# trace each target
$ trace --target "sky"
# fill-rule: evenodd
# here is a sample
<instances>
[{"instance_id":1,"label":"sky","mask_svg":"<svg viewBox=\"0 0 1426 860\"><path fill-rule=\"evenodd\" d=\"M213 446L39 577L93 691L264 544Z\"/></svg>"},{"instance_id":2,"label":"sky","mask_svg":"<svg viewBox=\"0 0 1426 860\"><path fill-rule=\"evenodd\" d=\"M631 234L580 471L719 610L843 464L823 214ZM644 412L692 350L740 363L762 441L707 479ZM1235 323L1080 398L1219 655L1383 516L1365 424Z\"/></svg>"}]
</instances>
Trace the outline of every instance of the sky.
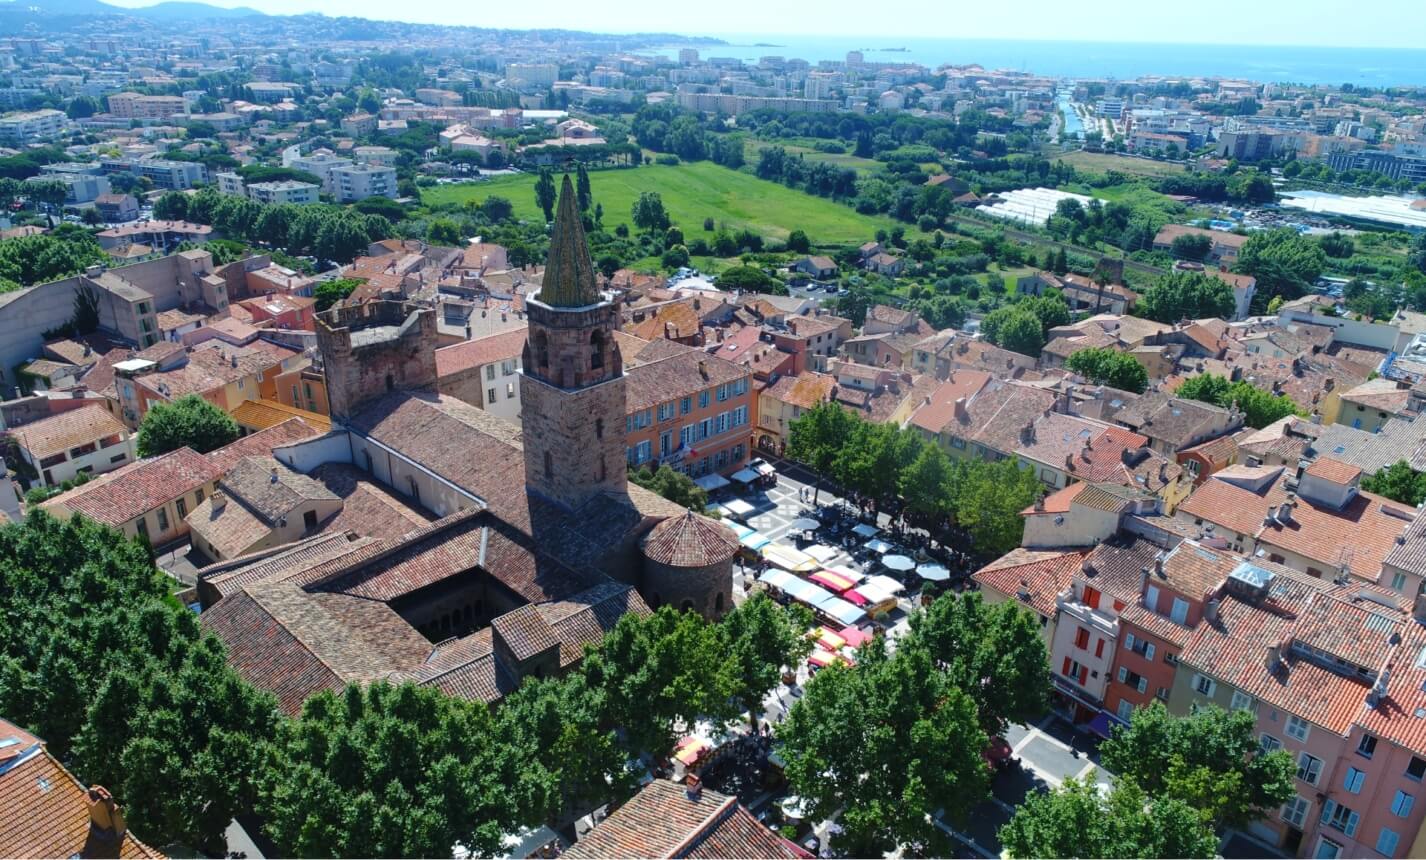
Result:
<instances>
[{"instance_id":1,"label":"sky","mask_svg":"<svg viewBox=\"0 0 1426 860\"><path fill-rule=\"evenodd\" d=\"M1422 0L1370 0L1356 5L1334 0L1244 0L1234 3L1191 4L1150 0L922 0L802 0L788 3L764 0L720 0L716 3L685 3L645 0L523 0L513 3L431 0L405 5L385 0L206 0L220 6L246 5L275 15L311 12L381 19L519 29L553 27L610 33L665 32L684 34L779 34L1069 40L1093 41L1401 48L1426 48L1426 21ZM154 0L109 0L119 6L145 6Z\"/></svg>"}]
</instances>

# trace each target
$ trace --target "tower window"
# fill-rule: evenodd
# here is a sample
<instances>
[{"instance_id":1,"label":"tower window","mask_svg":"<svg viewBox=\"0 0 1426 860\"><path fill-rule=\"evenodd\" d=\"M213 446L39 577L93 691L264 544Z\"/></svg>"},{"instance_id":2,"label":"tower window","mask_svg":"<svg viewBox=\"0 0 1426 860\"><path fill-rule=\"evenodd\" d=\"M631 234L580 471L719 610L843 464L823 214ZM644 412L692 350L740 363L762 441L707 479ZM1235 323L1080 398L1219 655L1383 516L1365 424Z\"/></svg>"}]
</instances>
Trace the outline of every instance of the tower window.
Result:
<instances>
[{"instance_id":1,"label":"tower window","mask_svg":"<svg viewBox=\"0 0 1426 860\"><path fill-rule=\"evenodd\" d=\"M534 338L534 346L537 365L542 368L548 368L549 364L547 337L543 331L536 331Z\"/></svg>"},{"instance_id":2,"label":"tower window","mask_svg":"<svg viewBox=\"0 0 1426 860\"><path fill-rule=\"evenodd\" d=\"M604 342L603 331L596 330L591 333L590 341L591 349L590 367L594 369L602 368L604 364Z\"/></svg>"},{"instance_id":3,"label":"tower window","mask_svg":"<svg viewBox=\"0 0 1426 860\"><path fill-rule=\"evenodd\" d=\"M391 392L394 388L394 376L388 373L385 378L386 390Z\"/></svg>"},{"instance_id":4,"label":"tower window","mask_svg":"<svg viewBox=\"0 0 1426 860\"><path fill-rule=\"evenodd\" d=\"M547 451L544 454L544 470L546 480L552 479L553 475L553 461L551 452Z\"/></svg>"},{"instance_id":5,"label":"tower window","mask_svg":"<svg viewBox=\"0 0 1426 860\"><path fill-rule=\"evenodd\" d=\"M604 422L602 418L596 418L595 423L595 433L597 439L602 439L604 430Z\"/></svg>"}]
</instances>

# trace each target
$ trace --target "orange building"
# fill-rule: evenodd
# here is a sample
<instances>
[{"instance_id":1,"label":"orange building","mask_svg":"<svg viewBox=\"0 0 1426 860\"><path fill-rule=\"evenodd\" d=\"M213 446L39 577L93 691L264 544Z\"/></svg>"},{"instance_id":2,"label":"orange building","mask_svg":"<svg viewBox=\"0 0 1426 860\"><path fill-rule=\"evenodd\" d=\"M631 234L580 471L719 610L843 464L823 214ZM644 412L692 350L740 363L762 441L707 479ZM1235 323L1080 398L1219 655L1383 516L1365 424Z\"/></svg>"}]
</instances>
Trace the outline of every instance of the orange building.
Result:
<instances>
[{"instance_id":1,"label":"orange building","mask_svg":"<svg viewBox=\"0 0 1426 860\"><path fill-rule=\"evenodd\" d=\"M745 367L660 338L641 349L627 371L626 425L628 463L632 466L668 465L696 478L712 473L729 474L745 466L757 417L751 371Z\"/></svg>"}]
</instances>

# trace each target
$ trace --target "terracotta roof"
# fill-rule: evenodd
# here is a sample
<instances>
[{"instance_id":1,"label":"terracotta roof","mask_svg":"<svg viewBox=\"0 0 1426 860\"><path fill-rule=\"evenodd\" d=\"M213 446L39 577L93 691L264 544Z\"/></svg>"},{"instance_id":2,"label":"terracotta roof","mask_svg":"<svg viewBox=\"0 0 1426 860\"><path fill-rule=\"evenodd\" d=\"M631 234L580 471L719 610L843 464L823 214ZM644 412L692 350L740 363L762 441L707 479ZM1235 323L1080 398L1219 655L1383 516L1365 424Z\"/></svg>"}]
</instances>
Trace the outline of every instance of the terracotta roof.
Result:
<instances>
[{"instance_id":1,"label":"terracotta roof","mask_svg":"<svg viewBox=\"0 0 1426 860\"><path fill-rule=\"evenodd\" d=\"M310 476L328 490L343 500L341 512L321 525L320 531L351 533L364 537L395 538L427 525L433 518L370 479L369 473L349 464L334 462L324 464L313 470Z\"/></svg>"},{"instance_id":2,"label":"terracotta roof","mask_svg":"<svg viewBox=\"0 0 1426 860\"><path fill-rule=\"evenodd\" d=\"M24 449L37 460L118 434L128 434L127 428L106 409L98 405L90 405L69 410L17 427L10 431Z\"/></svg>"},{"instance_id":3,"label":"terracotta roof","mask_svg":"<svg viewBox=\"0 0 1426 860\"><path fill-rule=\"evenodd\" d=\"M1362 475L1362 470L1355 466L1327 457L1320 457L1306 469L1305 474L1316 477L1338 484L1347 485L1357 480Z\"/></svg>"},{"instance_id":4,"label":"terracotta roof","mask_svg":"<svg viewBox=\"0 0 1426 860\"><path fill-rule=\"evenodd\" d=\"M644 787L631 799L564 853L567 858L718 858L722 860L737 858L793 858L799 856L789 844L762 824L733 798L704 788L697 799L691 798L685 787L667 780L657 779Z\"/></svg>"},{"instance_id":5,"label":"terracotta roof","mask_svg":"<svg viewBox=\"0 0 1426 860\"><path fill-rule=\"evenodd\" d=\"M1021 548L1011 552L974 573L973 577L977 583L1023 603L1044 617L1052 618L1056 615L1056 597L1072 584L1090 550L1057 551L1038 551Z\"/></svg>"},{"instance_id":6,"label":"terracotta roof","mask_svg":"<svg viewBox=\"0 0 1426 860\"><path fill-rule=\"evenodd\" d=\"M270 456L274 449L315 437L322 434L303 420L294 417L243 437L206 455L213 462L225 473L243 459L252 456Z\"/></svg>"},{"instance_id":7,"label":"terracotta roof","mask_svg":"<svg viewBox=\"0 0 1426 860\"><path fill-rule=\"evenodd\" d=\"M219 478L223 471L211 461L186 446L159 456L134 462L51 499L42 505L46 509L62 507L108 525L120 526Z\"/></svg>"},{"instance_id":8,"label":"terracotta roof","mask_svg":"<svg viewBox=\"0 0 1426 860\"><path fill-rule=\"evenodd\" d=\"M1410 389L1398 386L1395 381L1383 378L1366 381L1341 393L1341 400L1355 404L1359 404L1391 413L1405 412L1411 396Z\"/></svg>"},{"instance_id":9,"label":"terracotta roof","mask_svg":"<svg viewBox=\"0 0 1426 860\"><path fill-rule=\"evenodd\" d=\"M911 424L930 433L939 433L955 415L955 402L962 397L968 402L992 380L991 375L982 371L958 371L953 371L947 381L939 386L916 411L911 418Z\"/></svg>"},{"instance_id":10,"label":"terracotta roof","mask_svg":"<svg viewBox=\"0 0 1426 860\"><path fill-rule=\"evenodd\" d=\"M241 427L260 430L269 428L293 418L299 419L319 433L330 432L332 419L328 416L284 404L277 401L263 399L261 400L246 400L239 404L231 413L232 417Z\"/></svg>"},{"instance_id":11,"label":"terracotta roof","mask_svg":"<svg viewBox=\"0 0 1426 860\"><path fill-rule=\"evenodd\" d=\"M1295 642L1327 653L1370 671L1379 670L1404 631L1405 614L1371 600L1352 602L1322 594L1315 596L1300 614L1292 635Z\"/></svg>"},{"instance_id":12,"label":"terracotta roof","mask_svg":"<svg viewBox=\"0 0 1426 860\"><path fill-rule=\"evenodd\" d=\"M582 659L586 647L599 644L624 614L647 615L651 612L637 591L631 586L611 581L595 586L565 599L535 604L538 611L560 643L560 662L563 669Z\"/></svg>"},{"instance_id":13,"label":"terracotta roof","mask_svg":"<svg viewBox=\"0 0 1426 860\"><path fill-rule=\"evenodd\" d=\"M1151 572L1151 582L1163 585L1191 599L1204 600L1208 594L1219 586L1243 561L1241 557L1229 552L1210 548L1193 541L1183 541L1170 551L1163 561L1162 572Z\"/></svg>"},{"instance_id":14,"label":"terracotta roof","mask_svg":"<svg viewBox=\"0 0 1426 860\"><path fill-rule=\"evenodd\" d=\"M774 383L763 390L760 395L806 410L830 399L832 390L836 385L836 377L811 371L793 376L780 376Z\"/></svg>"},{"instance_id":15,"label":"terracotta roof","mask_svg":"<svg viewBox=\"0 0 1426 860\"><path fill-rule=\"evenodd\" d=\"M91 828L90 799L86 788L46 750L38 739L0 719L0 739L14 738L19 743L2 751L8 757L0 759L0 831L0 856L10 857L157 858L164 856L126 832L118 844Z\"/></svg>"},{"instance_id":16,"label":"terracotta roof","mask_svg":"<svg viewBox=\"0 0 1426 860\"><path fill-rule=\"evenodd\" d=\"M268 580L279 581L301 573L323 562L355 551L371 541L343 533L328 531L277 547L272 547L207 566L197 571L200 593L209 605L249 584Z\"/></svg>"},{"instance_id":17,"label":"terracotta roof","mask_svg":"<svg viewBox=\"0 0 1426 860\"><path fill-rule=\"evenodd\" d=\"M1021 511L1021 515L1050 514L1063 514L1069 512L1071 504L1078 495L1090 485L1083 482L1072 482L1065 487L1043 497L1041 506L1032 505Z\"/></svg>"},{"instance_id":18,"label":"terracotta roof","mask_svg":"<svg viewBox=\"0 0 1426 860\"><path fill-rule=\"evenodd\" d=\"M467 341L435 350L437 378L450 376L457 373L499 361L519 358L527 339L527 330L523 327L513 330Z\"/></svg>"},{"instance_id":19,"label":"terracotta roof","mask_svg":"<svg viewBox=\"0 0 1426 860\"><path fill-rule=\"evenodd\" d=\"M662 343L668 354L642 363L626 373L626 411L632 413L713 387L751 377L749 370L733 362L711 356L696 348L683 346L666 341L653 341L639 356L645 360L653 344Z\"/></svg>"},{"instance_id":20,"label":"terracotta roof","mask_svg":"<svg viewBox=\"0 0 1426 860\"><path fill-rule=\"evenodd\" d=\"M692 306L692 300L673 302L653 308L641 322L632 322L623 327L626 332L642 339L649 340L657 338L680 339L697 336L702 331L702 323L699 315Z\"/></svg>"},{"instance_id":21,"label":"terracotta roof","mask_svg":"<svg viewBox=\"0 0 1426 860\"><path fill-rule=\"evenodd\" d=\"M688 510L684 515L667 519L655 526L641 542L643 553L648 559L658 563L676 567L697 568L726 562L739 551L740 545L735 535L725 526Z\"/></svg>"},{"instance_id":22,"label":"terracotta roof","mask_svg":"<svg viewBox=\"0 0 1426 860\"><path fill-rule=\"evenodd\" d=\"M232 498L246 506L270 525L275 524L304 501L313 500L336 501L338 497L312 478L293 470L271 457L254 456L245 458L237 463L220 482L220 488Z\"/></svg>"}]
</instances>

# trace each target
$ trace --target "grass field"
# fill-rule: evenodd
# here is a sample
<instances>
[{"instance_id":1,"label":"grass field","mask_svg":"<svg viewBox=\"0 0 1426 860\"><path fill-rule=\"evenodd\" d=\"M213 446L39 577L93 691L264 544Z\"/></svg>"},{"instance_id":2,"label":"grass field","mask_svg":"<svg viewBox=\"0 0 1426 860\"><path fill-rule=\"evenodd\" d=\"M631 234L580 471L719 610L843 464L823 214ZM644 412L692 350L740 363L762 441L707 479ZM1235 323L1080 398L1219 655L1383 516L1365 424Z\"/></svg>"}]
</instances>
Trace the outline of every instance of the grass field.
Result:
<instances>
[{"instance_id":1,"label":"grass field","mask_svg":"<svg viewBox=\"0 0 1426 860\"><path fill-rule=\"evenodd\" d=\"M647 165L636 168L590 172L593 199L603 206L606 227L631 222L630 209L642 191L658 192L670 217L690 239L703 234L702 225L706 217L731 229L750 229L767 238L785 239L793 229L803 229L816 245L858 244L870 240L878 229L891 229L890 219L861 215L845 205L810 195L708 162L695 162L675 166ZM536 220L542 217L534 199L535 174L524 174L483 181L421 189L426 205L459 204L497 194L512 200L518 218Z\"/></svg>"},{"instance_id":2,"label":"grass field","mask_svg":"<svg viewBox=\"0 0 1426 860\"><path fill-rule=\"evenodd\" d=\"M871 171L882 165L878 161L853 155L849 153L825 153L804 145L747 138L745 142L745 157L749 164L756 164L761 150L773 146L781 146L790 154L802 156L807 162L832 164L837 167L852 169L862 173Z\"/></svg>"},{"instance_id":3,"label":"grass field","mask_svg":"<svg viewBox=\"0 0 1426 860\"><path fill-rule=\"evenodd\" d=\"M1182 163L1158 161L1107 153L1095 153L1080 150L1062 155L1057 159L1069 164L1078 170L1101 173L1112 170L1131 175L1155 177L1181 173L1186 169Z\"/></svg>"}]
</instances>

